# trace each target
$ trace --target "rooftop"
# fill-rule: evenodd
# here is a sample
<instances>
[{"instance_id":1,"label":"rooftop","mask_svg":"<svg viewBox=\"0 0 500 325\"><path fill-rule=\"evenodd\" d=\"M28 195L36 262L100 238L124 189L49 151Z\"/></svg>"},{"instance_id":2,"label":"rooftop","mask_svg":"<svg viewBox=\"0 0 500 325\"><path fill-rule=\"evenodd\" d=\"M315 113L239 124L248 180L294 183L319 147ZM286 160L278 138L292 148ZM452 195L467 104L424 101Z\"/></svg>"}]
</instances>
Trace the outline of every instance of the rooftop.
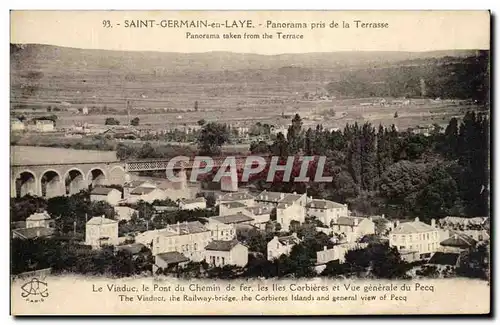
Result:
<instances>
[{"instance_id":1,"label":"rooftop","mask_svg":"<svg viewBox=\"0 0 500 325\"><path fill-rule=\"evenodd\" d=\"M271 202L277 203L278 202L284 198L287 193L275 192L269 192L265 190L259 194L256 198L256 200Z\"/></svg>"},{"instance_id":2,"label":"rooftop","mask_svg":"<svg viewBox=\"0 0 500 325\"><path fill-rule=\"evenodd\" d=\"M122 251L121 250L127 251L133 255L140 253L142 250L146 248L146 246L140 243L132 243L132 244L116 246L116 250Z\"/></svg>"},{"instance_id":3,"label":"rooftop","mask_svg":"<svg viewBox=\"0 0 500 325\"><path fill-rule=\"evenodd\" d=\"M407 222L401 223L392 231L392 234L404 234L419 233L432 231L437 229L430 225L422 222L417 219L419 218L416 218L416 220L411 222Z\"/></svg>"},{"instance_id":4,"label":"rooftop","mask_svg":"<svg viewBox=\"0 0 500 325\"><path fill-rule=\"evenodd\" d=\"M224 241L215 240L211 242L205 247L206 250L217 251L231 251L235 246L239 244L238 240Z\"/></svg>"},{"instance_id":5,"label":"rooftop","mask_svg":"<svg viewBox=\"0 0 500 325\"><path fill-rule=\"evenodd\" d=\"M203 197L198 197L194 199L183 199L182 202L184 204L188 204L199 203L206 202L206 199Z\"/></svg>"},{"instance_id":6,"label":"rooftop","mask_svg":"<svg viewBox=\"0 0 500 325\"><path fill-rule=\"evenodd\" d=\"M238 214L223 216L222 216L213 217L209 218L220 222L226 224L240 223L244 222L253 221L254 219L241 213L236 213Z\"/></svg>"},{"instance_id":7,"label":"rooftop","mask_svg":"<svg viewBox=\"0 0 500 325\"><path fill-rule=\"evenodd\" d=\"M340 217L332 224L336 225L347 226L355 226L359 225L360 222L364 220L364 218L358 217Z\"/></svg>"},{"instance_id":8,"label":"rooftop","mask_svg":"<svg viewBox=\"0 0 500 325\"><path fill-rule=\"evenodd\" d=\"M198 221L195 221L191 222L186 222L169 225L167 226L166 230L177 235L177 234L182 235L187 234L198 233L207 231L206 227L200 222Z\"/></svg>"},{"instance_id":9,"label":"rooftop","mask_svg":"<svg viewBox=\"0 0 500 325\"><path fill-rule=\"evenodd\" d=\"M307 208L324 209L344 208L346 207L345 205L335 202L327 200L319 199L314 199L307 204Z\"/></svg>"},{"instance_id":10,"label":"rooftop","mask_svg":"<svg viewBox=\"0 0 500 325\"><path fill-rule=\"evenodd\" d=\"M452 266L456 265L459 257L459 253L450 253L436 252L431 258L428 263L429 264L448 265L452 265Z\"/></svg>"},{"instance_id":11,"label":"rooftop","mask_svg":"<svg viewBox=\"0 0 500 325\"><path fill-rule=\"evenodd\" d=\"M290 236L286 236L278 237L278 241L283 245L294 245L299 243L300 241L296 235L288 235Z\"/></svg>"},{"instance_id":12,"label":"rooftop","mask_svg":"<svg viewBox=\"0 0 500 325\"><path fill-rule=\"evenodd\" d=\"M87 223L87 225L97 225L108 224L112 224L117 223L117 221L103 217L92 217Z\"/></svg>"},{"instance_id":13,"label":"rooftop","mask_svg":"<svg viewBox=\"0 0 500 325\"><path fill-rule=\"evenodd\" d=\"M465 234L456 233L452 233L450 237L444 240L440 243L440 245L445 246L455 247L466 248L474 247L476 245L476 241L472 238Z\"/></svg>"},{"instance_id":14,"label":"rooftop","mask_svg":"<svg viewBox=\"0 0 500 325\"><path fill-rule=\"evenodd\" d=\"M175 251L170 252L162 253L156 255L156 258L158 258L164 261L168 264L173 264L185 262L188 262L189 260L187 257L180 253Z\"/></svg>"}]
</instances>

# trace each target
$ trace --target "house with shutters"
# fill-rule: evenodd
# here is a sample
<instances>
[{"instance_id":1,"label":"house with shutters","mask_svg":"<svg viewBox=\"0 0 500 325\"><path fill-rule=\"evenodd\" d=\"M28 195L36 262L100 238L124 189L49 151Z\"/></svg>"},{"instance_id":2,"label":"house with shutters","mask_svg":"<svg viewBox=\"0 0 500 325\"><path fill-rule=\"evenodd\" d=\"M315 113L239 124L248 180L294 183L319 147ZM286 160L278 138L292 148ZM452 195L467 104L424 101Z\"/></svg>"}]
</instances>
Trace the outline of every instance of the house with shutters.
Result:
<instances>
[{"instance_id":1,"label":"house with shutters","mask_svg":"<svg viewBox=\"0 0 500 325\"><path fill-rule=\"evenodd\" d=\"M90 198L92 202L94 202L103 201L108 203L113 206L115 206L119 204L119 203L122 199L122 193L116 189L115 188L111 188L103 187L98 186L98 187L93 188L90 193Z\"/></svg>"},{"instance_id":2,"label":"house with shutters","mask_svg":"<svg viewBox=\"0 0 500 325\"><path fill-rule=\"evenodd\" d=\"M420 221L418 217L413 221L399 223L389 234L389 242L390 246L396 247L400 253L414 252L414 255L420 259L430 258L440 247L440 235L433 218L430 225Z\"/></svg>"},{"instance_id":3,"label":"house with shutters","mask_svg":"<svg viewBox=\"0 0 500 325\"><path fill-rule=\"evenodd\" d=\"M349 213L348 208L346 204L342 204L327 200L321 199L314 199L310 197L308 200L306 207L307 211L307 215L315 218L320 221L327 227L329 227L333 220L337 219L341 217L348 217Z\"/></svg>"},{"instance_id":4,"label":"house with shutters","mask_svg":"<svg viewBox=\"0 0 500 325\"><path fill-rule=\"evenodd\" d=\"M375 224L370 217L344 217L333 218L330 224L330 228L333 233L343 235L343 236L347 242L354 242L366 235L375 234Z\"/></svg>"},{"instance_id":5,"label":"house with shutters","mask_svg":"<svg viewBox=\"0 0 500 325\"><path fill-rule=\"evenodd\" d=\"M104 245L118 245L119 242L118 237L118 223L116 220L108 219L103 216L101 217L94 217L89 220L86 224L85 240L85 244L93 247L94 248L99 248Z\"/></svg>"},{"instance_id":6,"label":"house with shutters","mask_svg":"<svg viewBox=\"0 0 500 325\"><path fill-rule=\"evenodd\" d=\"M214 267L223 267L228 265L232 265L242 267L246 266L248 262L248 248L234 239L235 240L225 241L215 240L209 243L205 248L205 262Z\"/></svg>"}]
</instances>

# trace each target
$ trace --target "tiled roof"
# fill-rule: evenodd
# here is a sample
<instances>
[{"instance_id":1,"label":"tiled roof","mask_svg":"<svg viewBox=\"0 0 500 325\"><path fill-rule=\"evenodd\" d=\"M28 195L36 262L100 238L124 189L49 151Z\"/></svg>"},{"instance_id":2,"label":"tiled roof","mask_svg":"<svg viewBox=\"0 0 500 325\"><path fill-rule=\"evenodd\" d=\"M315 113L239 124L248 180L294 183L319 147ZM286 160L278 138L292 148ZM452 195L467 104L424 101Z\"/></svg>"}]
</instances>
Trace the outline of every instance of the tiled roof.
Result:
<instances>
[{"instance_id":1,"label":"tiled roof","mask_svg":"<svg viewBox=\"0 0 500 325\"><path fill-rule=\"evenodd\" d=\"M112 191L119 191L116 189L112 188L102 187L98 186L98 187L93 188L91 192L91 195L107 195Z\"/></svg>"},{"instance_id":2,"label":"tiled roof","mask_svg":"<svg viewBox=\"0 0 500 325\"><path fill-rule=\"evenodd\" d=\"M127 251L132 254L137 254L141 252L146 246L140 243L132 243L132 244L116 246L116 249L119 250L123 250Z\"/></svg>"},{"instance_id":3,"label":"tiled roof","mask_svg":"<svg viewBox=\"0 0 500 325\"><path fill-rule=\"evenodd\" d=\"M140 186L144 184L145 182L146 181L137 180L133 180L124 184L124 187L133 188L139 187Z\"/></svg>"},{"instance_id":4,"label":"tiled roof","mask_svg":"<svg viewBox=\"0 0 500 325\"><path fill-rule=\"evenodd\" d=\"M225 224L241 223L244 222L253 221L254 219L241 213L236 213L238 214L223 216L211 217L211 219L213 219Z\"/></svg>"},{"instance_id":5,"label":"tiled roof","mask_svg":"<svg viewBox=\"0 0 500 325\"><path fill-rule=\"evenodd\" d=\"M303 195L304 194L289 194L287 193L283 199L278 202L283 203L287 203L291 204L300 199Z\"/></svg>"},{"instance_id":6,"label":"tiled roof","mask_svg":"<svg viewBox=\"0 0 500 325\"><path fill-rule=\"evenodd\" d=\"M157 254L156 257L161 259L167 263L168 264L173 264L190 261L187 257L180 253L175 251L171 252L169 252Z\"/></svg>"},{"instance_id":7,"label":"tiled roof","mask_svg":"<svg viewBox=\"0 0 500 325\"><path fill-rule=\"evenodd\" d=\"M206 250L217 251L231 251L235 246L239 244L238 240L224 241L215 240L211 242L205 247Z\"/></svg>"},{"instance_id":8,"label":"tiled roof","mask_svg":"<svg viewBox=\"0 0 500 325\"><path fill-rule=\"evenodd\" d=\"M143 195L148 194L155 190L156 190L156 188L148 187L144 187L140 186L131 191L130 194L135 195Z\"/></svg>"},{"instance_id":9,"label":"tiled roof","mask_svg":"<svg viewBox=\"0 0 500 325\"><path fill-rule=\"evenodd\" d=\"M341 208L345 208L345 205L335 202L327 200L318 199L314 199L306 205L308 208L321 209L328 209Z\"/></svg>"},{"instance_id":10,"label":"tiled roof","mask_svg":"<svg viewBox=\"0 0 500 325\"><path fill-rule=\"evenodd\" d=\"M448 265L452 265L452 266L456 265L459 257L459 253L450 253L436 252L431 258L428 263L431 264Z\"/></svg>"},{"instance_id":11,"label":"tiled roof","mask_svg":"<svg viewBox=\"0 0 500 325\"><path fill-rule=\"evenodd\" d=\"M408 222L400 223L392 232L392 234L405 234L416 233L427 232L432 231L437 229L433 227L432 226L427 224L420 221L411 221L413 222Z\"/></svg>"},{"instance_id":12,"label":"tiled roof","mask_svg":"<svg viewBox=\"0 0 500 325\"><path fill-rule=\"evenodd\" d=\"M246 205L240 202L236 201L231 201L233 202L228 202L220 203L232 209L237 208L241 208L246 207Z\"/></svg>"},{"instance_id":13,"label":"tiled roof","mask_svg":"<svg viewBox=\"0 0 500 325\"><path fill-rule=\"evenodd\" d=\"M246 192L230 192L232 193L228 193L220 197L219 200L220 202L227 201L243 200L254 199L254 197L248 193Z\"/></svg>"},{"instance_id":14,"label":"tiled roof","mask_svg":"<svg viewBox=\"0 0 500 325\"><path fill-rule=\"evenodd\" d=\"M87 223L87 225L95 225L110 224L117 223L117 221L116 220L108 219L104 217L92 217Z\"/></svg>"},{"instance_id":15,"label":"tiled roof","mask_svg":"<svg viewBox=\"0 0 500 325\"><path fill-rule=\"evenodd\" d=\"M29 221L34 221L47 220L51 219L50 215L46 212L43 212L39 213L35 213L29 216L26 220Z\"/></svg>"},{"instance_id":16,"label":"tiled roof","mask_svg":"<svg viewBox=\"0 0 500 325\"><path fill-rule=\"evenodd\" d=\"M440 245L445 246L457 247L466 248L473 247L476 245L476 241L472 238L464 234L456 233L452 233L450 237L441 242Z\"/></svg>"},{"instance_id":17,"label":"tiled roof","mask_svg":"<svg viewBox=\"0 0 500 325\"><path fill-rule=\"evenodd\" d=\"M53 228L39 227L34 227L30 228L25 228L15 229L11 231L19 237L25 239L31 239L36 238L45 237L53 235L55 231Z\"/></svg>"}]
</instances>

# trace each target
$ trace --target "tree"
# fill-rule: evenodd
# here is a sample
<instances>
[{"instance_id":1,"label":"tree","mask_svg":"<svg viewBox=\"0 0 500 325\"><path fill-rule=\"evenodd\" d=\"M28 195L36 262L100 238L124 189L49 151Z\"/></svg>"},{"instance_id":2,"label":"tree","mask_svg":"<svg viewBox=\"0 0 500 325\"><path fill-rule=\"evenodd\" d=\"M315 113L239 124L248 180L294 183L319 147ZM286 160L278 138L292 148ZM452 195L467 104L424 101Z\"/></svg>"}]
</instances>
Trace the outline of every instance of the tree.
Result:
<instances>
[{"instance_id":1,"label":"tree","mask_svg":"<svg viewBox=\"0 0 500 325\"><path fill-rule=\"evenodd\" d=\"M397 110L394 114L394 118L398 118L398 113Z\"/></svg>"},{"instance_id":2,"label":"tree","mask_svg":"<svg viewBox=\"0 0 500 325\"><path fill-rule=\"evenodd\" d=\"M292 123L288 129L287 138L287 139L289 146L289 152L293 154L297 153L300 149L303 149L303 144L302 127L303 123L301 118L299 114L296 114L292 120Z\"/></svg>"},{"instance_id":3,"label":"tree","mask_svg":"<svg viewBox=\"0 0 500 325\"><path fill-rule=\"evenodd\" d=\"M130 124L133 126L138 126L140 123L140 118L138 117L136 117L134 118L130 121Z\"/></svg>"},{"instance_id":4,"label":"tree","mask_svg":"<svg viewBox=\"0 0 500 325\"><path fill-rule=\"evenodd\" d=\"M118 120L112 117L108 117L110 118L106 118L105 123L105 125L118 125L121 123Z\"/></svg>"},{"instance_id":5,"label":"tree","mask_svg":"<svg viewBox=\"0 0 500 325\"><path fill-rule=\"evenodd\" d=\"M200 154L205 155L216 155L220 154L222 145L229 141L229 132L226 125L225 125L212 122L205 124L201 130L197 140Z\"/></svg>"}]
</instances>

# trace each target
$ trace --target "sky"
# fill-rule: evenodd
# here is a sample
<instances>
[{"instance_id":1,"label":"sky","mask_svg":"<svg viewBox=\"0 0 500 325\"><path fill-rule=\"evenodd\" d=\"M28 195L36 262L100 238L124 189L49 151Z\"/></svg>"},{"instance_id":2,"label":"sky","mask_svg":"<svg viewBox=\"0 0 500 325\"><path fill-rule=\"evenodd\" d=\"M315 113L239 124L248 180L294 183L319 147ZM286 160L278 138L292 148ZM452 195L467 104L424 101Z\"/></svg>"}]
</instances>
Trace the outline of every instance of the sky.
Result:
<instances>
[{"instance_id":1,"label":"sky","mask_svg":"<svg viewBox=\"0 0 500 325\"><path fill-rule=\"evenodd\" d=\"M233 52L267 54L348 51L423 51L461 49L489 49L490 37L490 19L488 11L224 11L29 11L11 11L11 43L37 43L79 48L140 51L187 52L229 51ZM244 25L251 19L253 28L164 28L157 24L169 20L206 20L223 24L227 21L231 26L234 21L244 21ZM282 29L266 28L268 21L277 23L298 22L307 23L307 28ZM125 20L155 20L155 28L127 28ZM228 33L258 35L260 39L223 39L222 35ZM387 23L387 28L355 28L355 20L367 23ZM191 39L186 37L187 32L194 34L219 34L220 39ZM277 31L286 34L302 35L303 39L278 39ZM325 28L311 29L311 23L325 23ZM263 33L273 35L273 39L263 39ZM331 23L338 23L336 28L329 28ZM350 28L343 28L344 22L349 23Z\"/></svg>"}]
</instances>

